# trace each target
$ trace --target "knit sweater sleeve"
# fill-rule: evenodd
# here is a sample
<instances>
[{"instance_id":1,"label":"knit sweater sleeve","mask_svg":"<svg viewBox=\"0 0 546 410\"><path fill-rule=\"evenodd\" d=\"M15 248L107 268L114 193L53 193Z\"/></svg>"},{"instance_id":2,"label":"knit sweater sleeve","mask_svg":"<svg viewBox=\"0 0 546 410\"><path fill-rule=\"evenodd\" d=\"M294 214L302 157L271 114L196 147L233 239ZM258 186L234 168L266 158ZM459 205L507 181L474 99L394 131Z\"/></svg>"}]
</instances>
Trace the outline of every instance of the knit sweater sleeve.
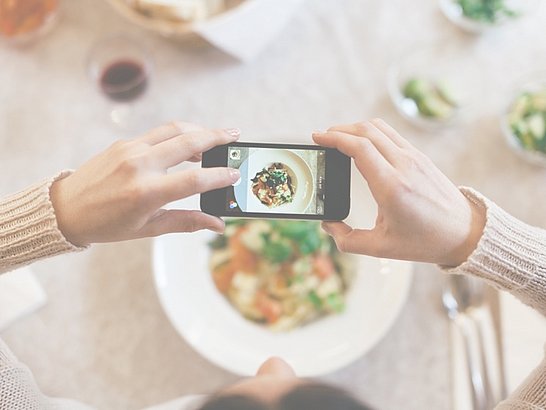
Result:
<instances>
[{"instance_id":1,"label":"knit sweater sleeve","mask_svg":"<svg viewBox=\"0 0 546 410\"><path fill-rule=\"evenodd\" d=\"M463 264L455 268L445 269L448 273L465 274L481 278L498 289L510 292L526 304L546 315L546 231L528 225L516 219L479 193L469 188L460 188L464 195L471 201L486 211L486 222L482 236L475 250ZM546 408L546 358L511 395L497 406L494 410L537 410Z\"/></svg>"},{"instance_id":2,"label":"knit sweater sleeve","mask_svg":"<svg viewBox=\"0 0 546 410\"><path fill-rule=\"evenodd\" d=\"M500 403L494 410L537 410L546 409L546 355L545 358L542 362L507 399Z\"/></svg>"},{"instance_id":3,"label":"knit sweater sleeve","mask_svg":"<svg viewBox=\"0 0 546 410\"><path fill-rule=\"evenodd\" d=\"M475 250L463 264L455 268L445 270L449 273L463 274L480 277L498 289L510 292L523 302L546 316L546 231L526 224L513 217L489 200L477 192L469 188L460 188L464 195L472 202L485 209L486 213L486 224L481 238Z\"/></svg>"},{"instance_id":4,"label":"knit sweater sleeve","mask_svg":"<svg viewBox=\"0 0 546 410\"><path fill-rule=\"evenodd\" d=\"M70 171L64 171L58 175L34 185L20 192L0 200L0 273L6 272L44 258L68 252L81 250L85 248L75 246L66 240L58 228L53 207L49 194L49 189L54 182L69 175Z\"/></svg>"}]
</instances>

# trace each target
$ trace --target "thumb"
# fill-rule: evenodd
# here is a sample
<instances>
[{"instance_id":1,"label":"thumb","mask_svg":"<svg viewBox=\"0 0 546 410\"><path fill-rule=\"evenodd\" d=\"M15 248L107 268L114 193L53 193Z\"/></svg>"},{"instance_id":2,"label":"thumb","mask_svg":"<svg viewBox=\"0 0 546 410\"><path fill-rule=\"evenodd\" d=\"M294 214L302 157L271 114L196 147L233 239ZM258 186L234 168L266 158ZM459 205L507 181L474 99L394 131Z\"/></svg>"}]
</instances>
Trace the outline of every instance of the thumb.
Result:
<instances>
[{"instance_id":1,"label":"thumb","mask_svg":"<svg viewBox=\"0 0 546 410\"><path fill-rule=\"evenodd\" d=\"M332 236L338 248L341 252L363 254L373 256L378 256L377 251L378 240L376 231L374 230L355 229L343 222L323 222L322 227L325 232Z\"/></svg>"},{"instance_id":2,"label":"thumb","mask_svg":"<svg viewBox=\"0 0 546 410\"><path fill-rule=\"evenodd\" d=\"M187 232L193 232L206 229L219 233L223 233L225 227L224 223L220 218L194 210L166 210L162 209L143 226L139 233L141 237L150 237L157 236L168 233Z\"/></svg>"}]
</instances>

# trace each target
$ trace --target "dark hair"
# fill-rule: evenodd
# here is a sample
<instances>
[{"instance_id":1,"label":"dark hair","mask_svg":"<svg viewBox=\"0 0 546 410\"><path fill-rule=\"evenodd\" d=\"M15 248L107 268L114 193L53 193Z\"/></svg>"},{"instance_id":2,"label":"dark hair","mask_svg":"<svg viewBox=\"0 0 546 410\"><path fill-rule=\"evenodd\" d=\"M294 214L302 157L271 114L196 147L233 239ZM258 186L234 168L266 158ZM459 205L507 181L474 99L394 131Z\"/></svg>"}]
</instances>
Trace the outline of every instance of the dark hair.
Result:
<instances>
[{"instance_id":1,"label":"dark hair","mask_svg":"<svg viewBox=\"0 0 546 410\"><path fill-rule=\"evenodd\" d=\"M220 395L213 397L198 410L372 410L371 408L362 403L345 391L335 387L318 383L312 383L299 386L290 391L280 398L273 404L267 404L252 398L240 395Z\"/></svg>"}]
</instances>

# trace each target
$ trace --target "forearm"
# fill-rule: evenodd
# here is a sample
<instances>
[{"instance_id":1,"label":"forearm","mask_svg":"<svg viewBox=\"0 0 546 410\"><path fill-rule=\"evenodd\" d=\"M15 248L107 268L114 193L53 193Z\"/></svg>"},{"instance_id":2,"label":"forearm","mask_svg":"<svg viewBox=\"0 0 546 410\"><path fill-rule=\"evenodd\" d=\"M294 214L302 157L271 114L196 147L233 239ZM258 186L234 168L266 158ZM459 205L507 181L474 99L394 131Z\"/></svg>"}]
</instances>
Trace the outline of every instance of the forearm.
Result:
<instances>
[{"instance_id":1,"label":"forearm","mask_svg":"<svg viewBox=\"0 0 546 410\"><path fill-rule=\"evenodd\" d=\"M25 190L0 200L0 273L6 272L41 259L59 254L83 249L73 245L66 240L58 228L53 207L49 195L49 189L55 180L65 177L68 173L64 172L55 177L34 185Z\"/></svg>"},{"instance_id":2,"label":"forearm","mask_svg":"<svg viewBox=\"0 0 546 410\"><path fill-rule=\"evenodd\" d=\"M546 316L546 231L527 225L508 214L491 201L471 189L461 189L468 199L484 209L487 219L483 234L475 250L464 264L452 269L445 269L450 273L465 274L480 277L499 289L512 293L522 301Z\"/></svg>"}]
</instances>

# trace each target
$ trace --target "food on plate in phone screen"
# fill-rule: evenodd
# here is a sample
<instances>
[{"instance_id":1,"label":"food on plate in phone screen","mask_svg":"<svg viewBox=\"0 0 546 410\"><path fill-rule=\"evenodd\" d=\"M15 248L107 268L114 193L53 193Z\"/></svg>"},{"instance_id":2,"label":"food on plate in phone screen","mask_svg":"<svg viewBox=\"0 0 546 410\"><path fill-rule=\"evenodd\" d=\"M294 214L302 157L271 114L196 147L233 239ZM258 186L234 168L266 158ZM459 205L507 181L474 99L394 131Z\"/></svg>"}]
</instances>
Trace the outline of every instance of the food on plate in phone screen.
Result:
<instances>
[{"instance_id":1,"label":"food on plate in phone screen","mask_svg":"<svg viewBox=\"0 0 546 410\"><path fill-rule=\"evenodd\" d=\"M286 166L281 163L273 163L256 174L252 180L252 192L263 204L270 208L274 208L287 203L292 203L296 189L295 183L290 175Z\"/></svg>"}]
</instances>

